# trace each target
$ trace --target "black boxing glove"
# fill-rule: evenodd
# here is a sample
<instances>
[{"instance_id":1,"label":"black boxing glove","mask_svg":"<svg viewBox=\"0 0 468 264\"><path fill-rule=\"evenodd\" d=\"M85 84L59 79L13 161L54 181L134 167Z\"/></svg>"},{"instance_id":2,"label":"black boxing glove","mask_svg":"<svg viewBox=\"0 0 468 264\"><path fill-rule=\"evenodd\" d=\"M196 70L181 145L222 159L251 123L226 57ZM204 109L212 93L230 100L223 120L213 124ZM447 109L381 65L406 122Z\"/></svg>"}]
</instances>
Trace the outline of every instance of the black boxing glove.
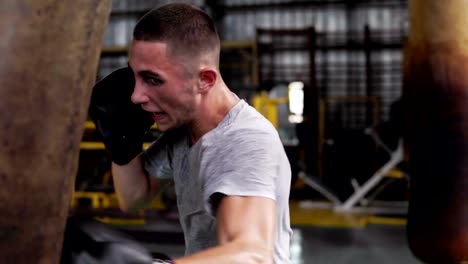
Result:
<instances>
[{"instance_id":1,"label":"black boxing glove","mask_svg":"<svg viewBox=\"0 0 468 264\"><path fill-rule=\"evenodd\" d=\"M113 162L120 165L124 165L128 163L142 151L144 136L154 122L150 114L142 109L140 105L135 104L131 102L131 97L135 84L134 76L132 70L127 67L116 70L97 83L93 87L89 111L89 116L95 124L97 129L103 137L103 141L110 156Z\"/></svg>"}]
</instances>

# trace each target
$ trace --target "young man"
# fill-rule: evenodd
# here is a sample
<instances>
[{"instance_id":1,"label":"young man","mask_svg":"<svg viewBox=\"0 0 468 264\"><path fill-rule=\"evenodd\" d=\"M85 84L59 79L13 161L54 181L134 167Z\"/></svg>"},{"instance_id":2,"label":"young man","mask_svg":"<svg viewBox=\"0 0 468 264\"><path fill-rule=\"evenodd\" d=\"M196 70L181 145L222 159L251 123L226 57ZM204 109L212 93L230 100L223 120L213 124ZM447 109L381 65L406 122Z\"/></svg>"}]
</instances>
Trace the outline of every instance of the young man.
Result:
<instances>
[{"instance_id":1,"label":"young man","mask_svg":"<svg viewBox=\"0 0 468 264\"><path fill-rule=\"evenodd\" d=\"M197 7L187 4L176 3L162 6L147 13L136 25L129 55L129 68L119 70L96 85L91 102L91 115L105 138L105 143L113 158L112 168L116 192L123 210L141 208L158 193L158 179L172 177L175 184L180 221L185 236L186 256L172 261L177 264L192 263L242 263L289 263L289 244L291 233L288 204L291 172L289 163L278 135L273 126L252 107L232 93L223 81L219 69L220 42L213 22L207 14ZM142 136L153 120L164 134L140 155ZM109 103L109 97L121 97ZM130 105L130 93L132 102L139 110ZM108 104L115 104L111 111Z\"/></svg>"}]
</instances>

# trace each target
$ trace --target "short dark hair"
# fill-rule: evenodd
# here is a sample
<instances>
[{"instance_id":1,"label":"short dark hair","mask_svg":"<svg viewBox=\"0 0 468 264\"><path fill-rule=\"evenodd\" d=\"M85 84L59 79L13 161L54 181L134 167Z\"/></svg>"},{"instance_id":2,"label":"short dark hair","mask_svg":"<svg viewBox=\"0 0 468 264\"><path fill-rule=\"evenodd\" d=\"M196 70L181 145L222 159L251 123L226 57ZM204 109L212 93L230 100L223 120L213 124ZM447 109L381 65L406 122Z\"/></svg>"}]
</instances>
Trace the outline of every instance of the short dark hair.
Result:
<instances>
[{"instance_id":1,"label":"short dark hair","mask_svg":"<svg viewBox=\"0 0 468 264\"><path fill-rule=\"evenodd\" d=\"M144 15L137 23L133 32L133 39L141 41L161 41L169 44L169 50L172 54L181 53L187 56L196 57L211 52L216 51L217 60L219 60L220 40L214 22L208 14L198 7L191 4L183 3L171 3L153 9Z\"/></svg>"}]
</instances>

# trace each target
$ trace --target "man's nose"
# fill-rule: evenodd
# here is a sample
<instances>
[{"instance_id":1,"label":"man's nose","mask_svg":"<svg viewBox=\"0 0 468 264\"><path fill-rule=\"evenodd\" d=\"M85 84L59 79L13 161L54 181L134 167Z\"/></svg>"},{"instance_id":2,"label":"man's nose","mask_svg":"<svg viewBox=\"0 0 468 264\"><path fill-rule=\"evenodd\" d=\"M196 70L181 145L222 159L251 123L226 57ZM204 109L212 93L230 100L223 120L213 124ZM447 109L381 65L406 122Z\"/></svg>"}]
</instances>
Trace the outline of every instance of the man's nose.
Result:
<instances>
[{"instance_id":1,"label":"man's nose","mask_svg":"<svg viewBox=\"0 0 468 264\"><path fill-rule=\"evenodd\" d=\"M149 98L148 97L145 93L144 91L144 87L137 81L136 80L133 92L131 96L131 101L135 104L142 104L148 102Z\"/></svg>"}]
</instances>

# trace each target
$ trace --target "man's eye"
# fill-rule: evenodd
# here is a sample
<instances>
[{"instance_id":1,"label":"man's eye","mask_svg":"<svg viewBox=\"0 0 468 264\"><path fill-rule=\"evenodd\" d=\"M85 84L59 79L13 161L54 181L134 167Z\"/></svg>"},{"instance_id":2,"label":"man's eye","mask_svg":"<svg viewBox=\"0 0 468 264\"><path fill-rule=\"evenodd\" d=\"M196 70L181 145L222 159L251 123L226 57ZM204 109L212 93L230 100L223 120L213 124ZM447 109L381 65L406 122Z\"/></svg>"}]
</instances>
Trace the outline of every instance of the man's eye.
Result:
<instances>
[{"instance_id":1,"label":"man's eye","mask_svg":"<svg viewBox=\"0 0 468 264\"><path fill-rule=\"evenodd\" d=\"M158 86L163 84L164 82L161 80L157 78L151 77L146 77L144 78L145 82L146 82L151 85Z\"/></svg>"}]
</instances>

